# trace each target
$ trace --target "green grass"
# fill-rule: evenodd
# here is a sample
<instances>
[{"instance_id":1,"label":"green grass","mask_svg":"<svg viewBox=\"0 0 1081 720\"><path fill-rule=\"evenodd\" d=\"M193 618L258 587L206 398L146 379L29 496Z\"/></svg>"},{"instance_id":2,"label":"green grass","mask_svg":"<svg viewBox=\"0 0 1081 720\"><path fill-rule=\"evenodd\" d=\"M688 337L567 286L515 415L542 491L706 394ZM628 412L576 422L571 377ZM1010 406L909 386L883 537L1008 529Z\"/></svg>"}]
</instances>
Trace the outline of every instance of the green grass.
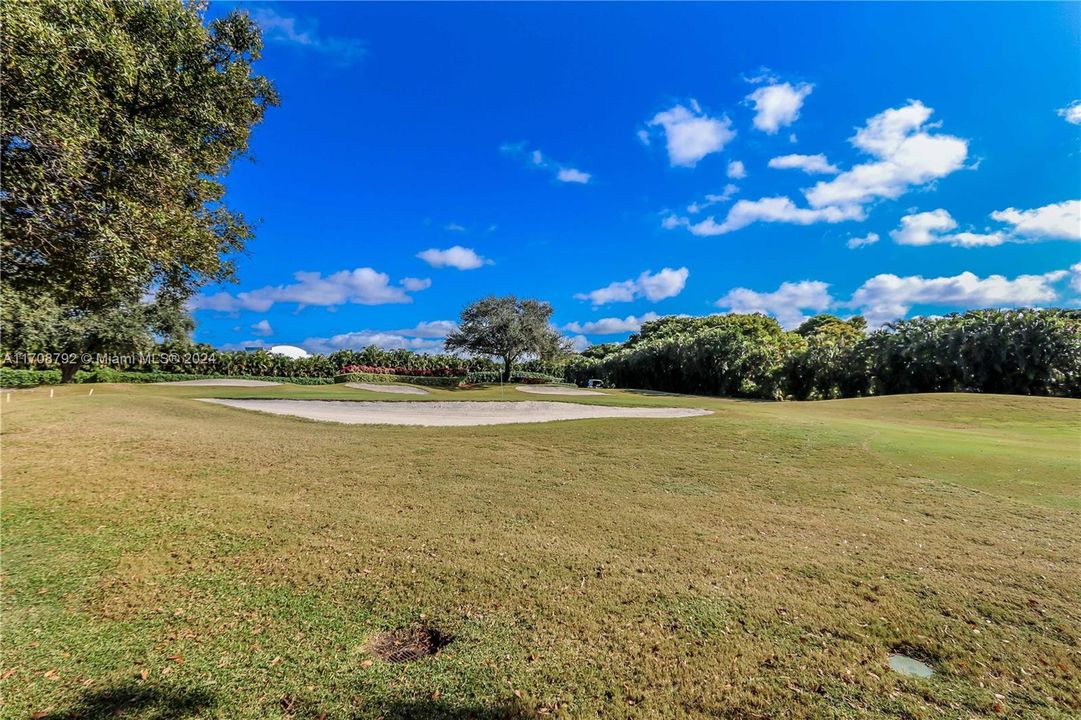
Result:
<instances>
[{"instance_id":1,"label":"green grass","mask_svg":"<svg viewBox=\"0 0 1081 720\"><path fill-rule=\"evenodd\" d=\"M0 717L23 718L48 710L48 717L232 718L529 717L873 718L1078 717L1081 701L1081 402L1059 399L964 395L930 395L780 404L614 391L567 401L709 408L712 416L677 420L597 420L468 428L345 426L236 410L193 401L205 396L405 400L560 400L493 388L394 397L339 387L209 388L96 385L14 392L3 399L3 597ZM363 649L370 634L423 618L454 634L454 641L434 657L402 666L373 661ZM887 652L898 647L932 663L938 672L930 681L902 678L887 670Z\"/></svg>"}]
</instances>

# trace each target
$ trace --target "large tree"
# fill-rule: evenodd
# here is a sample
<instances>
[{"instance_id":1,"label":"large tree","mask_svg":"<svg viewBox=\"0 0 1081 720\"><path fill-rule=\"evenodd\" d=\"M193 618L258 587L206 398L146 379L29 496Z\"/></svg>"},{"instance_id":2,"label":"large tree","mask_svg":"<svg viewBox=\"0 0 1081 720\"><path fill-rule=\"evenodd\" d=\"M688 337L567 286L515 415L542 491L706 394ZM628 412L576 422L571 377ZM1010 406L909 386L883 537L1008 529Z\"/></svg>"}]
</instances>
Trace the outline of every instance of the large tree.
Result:
<instances>
[{"instance_id":1,"label":"large tree","mask_svg":"<svg viewBox=\"0 0 1081 720\"><path fill-rule=\"evenodd\" d=\"M503 378L509 381L514 362L525 356L533 356L549 359L567 351L567 342L549 323L553 308L547 303L530 299L519 300L516 296L497 297L492 296L473 302L462 310L457 329L449 334L445 342L446 349L500 359L504 367Z\"/></svg>"},{"instance_id":2,"label":"large tree","mask_svg":"<svg viewBox=\"0 0 1081 720\"><path fill-rule=\"evenodd\" d=\"M241 214L225 206L223 180L233 161L247 153L250 131L278 99L270 82L252 70L262 48L260 30L247 14L234 12L208 22L205 3L176 0L40 0L0 3L4 40L0 54L0 83L3 87L0 127L0 208L3 230L0 252L4 284L31 306L44 297L70 317L86 318L136 306L148 290L174 308L203 284L233 277L232 255L242 250L253 231Z\"/></svg>"}]
</instances>

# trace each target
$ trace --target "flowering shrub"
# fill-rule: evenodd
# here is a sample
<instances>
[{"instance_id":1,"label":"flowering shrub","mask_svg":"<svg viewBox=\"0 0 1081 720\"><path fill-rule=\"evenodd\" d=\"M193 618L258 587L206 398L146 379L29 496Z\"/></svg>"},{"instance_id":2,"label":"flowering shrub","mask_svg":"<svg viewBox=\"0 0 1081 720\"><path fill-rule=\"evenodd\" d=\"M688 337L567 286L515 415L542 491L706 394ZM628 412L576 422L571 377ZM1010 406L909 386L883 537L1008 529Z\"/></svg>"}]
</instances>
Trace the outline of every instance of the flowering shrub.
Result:
<instances>
[{"instance_id":1,"label":"flowering shrub","mask_svg":"<svg viewBox=\"0 0 1081 720\"><path fill-rule=\"evenodd\" d=\"M343 366L339 374L354 374L358 373L373 374L399 375L417 377L458 377L466 374L466 369L461 367L418 368L396 367L398 366L385 367L355 364Z\"/></svg>"}]
</instances>

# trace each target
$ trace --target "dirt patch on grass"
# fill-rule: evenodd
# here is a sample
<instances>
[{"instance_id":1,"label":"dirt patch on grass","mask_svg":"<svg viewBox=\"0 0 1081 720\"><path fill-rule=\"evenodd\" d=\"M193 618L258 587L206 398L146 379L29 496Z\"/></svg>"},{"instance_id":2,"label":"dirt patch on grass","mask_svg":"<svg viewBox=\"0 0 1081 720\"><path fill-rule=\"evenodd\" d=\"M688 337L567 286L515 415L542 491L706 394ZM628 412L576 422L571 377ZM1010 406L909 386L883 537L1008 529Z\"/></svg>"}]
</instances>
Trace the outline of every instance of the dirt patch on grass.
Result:
<instances>
[{"instance_id":1,"label":"dirt patch on grass","mask_svg":"<svg viewBox=\"0 0 1081 720\"><path fill-rule=\"evenodd\" d=\"M432 625L424 624L415 624L410 626L379 633L371 637L367 644L367 650L373 655L386 662L395 663L410 662L435 655L452 641L452 637Z\"/></svg>"}]
</instances>

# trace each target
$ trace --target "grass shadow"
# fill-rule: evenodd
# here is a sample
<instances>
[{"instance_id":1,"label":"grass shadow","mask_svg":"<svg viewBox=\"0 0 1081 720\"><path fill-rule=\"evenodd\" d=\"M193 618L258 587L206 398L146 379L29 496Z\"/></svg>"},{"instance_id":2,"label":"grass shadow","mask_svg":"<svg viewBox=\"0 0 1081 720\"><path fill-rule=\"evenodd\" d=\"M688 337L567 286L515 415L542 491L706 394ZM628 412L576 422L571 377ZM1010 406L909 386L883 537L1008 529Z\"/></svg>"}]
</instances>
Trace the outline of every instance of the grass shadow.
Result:
<instances>
[{"instance_id":1,"label":"grass shadow","mask_svg":"<svg viewBox=\"0 0 1081 720\"><path fill-rule=\"evenodd\" d=\"M99 718L137 717L143 720L182 720L200 715L214 707L217 699L205 690L157 686L147 686L131 683L85 692L75 706L63 711L50 712L43 720L95 720Z\"/></svg>"}]
</instances>

